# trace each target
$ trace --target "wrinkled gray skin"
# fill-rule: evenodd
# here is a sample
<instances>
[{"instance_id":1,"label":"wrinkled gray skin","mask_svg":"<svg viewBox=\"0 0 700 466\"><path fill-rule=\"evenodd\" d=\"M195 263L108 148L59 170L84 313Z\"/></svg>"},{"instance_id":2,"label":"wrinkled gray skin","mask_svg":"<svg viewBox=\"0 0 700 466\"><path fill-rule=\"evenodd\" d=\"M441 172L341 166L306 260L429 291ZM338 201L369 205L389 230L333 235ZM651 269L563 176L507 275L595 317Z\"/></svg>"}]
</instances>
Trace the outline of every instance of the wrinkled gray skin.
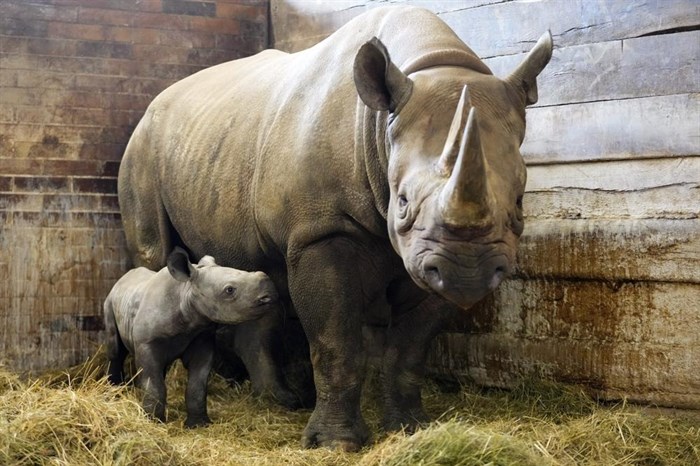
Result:
<instances>
[{"instance_id":1,"label":"wrinkled gray skin","mask_svg":"<svg viewBox=\"0 0 700 466\"><path fill-rule=\"evenodd\" d=\"M185 396L187 411L186 427L210 424L206 406L207 382L214 355L214 332L216 324L235 324L256 319L273 311L277 304L278 294L270 278L262 272L247 272L217 265L212 257L204 256L196 266L190 263L187 253L178 247L168 256L167 267L157 272L142 267L130 270L113 287L104 304L109 365L108 374L111 383L123 383L123 361L128 353L133 354L137 368L142 369L137 382L144 390L144 411L165 422L166 389L164 378L170 364L180 358L189 373Z\"/></svg>"},{"instance_id":2,"label":"wrinkled gray skin","mask_svg":"<svg viewBox=\"0 0 700 466\"><path fill-rule=\"evenodd\" d=\"M442 21L429 11L411 7L386 7L363 14L314 47L292 55L272 50L206 69L171 86L152 102L128 145L119 176L119 194L127 240L137 262L157 266L172 243L181 241L197 255L209 250L228 265L266 271L298 315L308 339L317 393L316 407L302 435L302 445L357 449L369 438L359 407L366 357L362 335L362 324L384 326L384 427L413 426L426 419L420 399L420 383L428 345L455 309L467 309L492 290L513 270L517 243L523 228L521 202L527 174L518 149L525 135L525 107L537 100L536 77L551 58L552 38L546 33L520 66L505 80L498 79Z\"/></svg>"}]
</instances>

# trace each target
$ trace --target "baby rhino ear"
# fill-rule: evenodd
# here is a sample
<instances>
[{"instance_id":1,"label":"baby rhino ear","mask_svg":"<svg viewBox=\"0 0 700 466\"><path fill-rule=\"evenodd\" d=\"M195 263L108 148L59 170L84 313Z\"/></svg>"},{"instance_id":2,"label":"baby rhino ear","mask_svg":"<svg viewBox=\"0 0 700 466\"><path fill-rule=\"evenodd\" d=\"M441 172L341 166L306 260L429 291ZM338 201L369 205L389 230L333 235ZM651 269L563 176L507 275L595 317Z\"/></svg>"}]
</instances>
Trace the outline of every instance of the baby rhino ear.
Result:
<instances>
[{"instance_id":1,"label":"baby rhino ear","mask_svg":"<svg viewBox=\"0 0 700 466\"><path fill-rule=\"evenodd\" d=\"M189 257L186 251L180 247L176 247L168 257L167 264L168 269L172 277L181 282L186 282L192 280L195 276L197 272L194 266L190 262Z\"/></svg>"}]
</instances>

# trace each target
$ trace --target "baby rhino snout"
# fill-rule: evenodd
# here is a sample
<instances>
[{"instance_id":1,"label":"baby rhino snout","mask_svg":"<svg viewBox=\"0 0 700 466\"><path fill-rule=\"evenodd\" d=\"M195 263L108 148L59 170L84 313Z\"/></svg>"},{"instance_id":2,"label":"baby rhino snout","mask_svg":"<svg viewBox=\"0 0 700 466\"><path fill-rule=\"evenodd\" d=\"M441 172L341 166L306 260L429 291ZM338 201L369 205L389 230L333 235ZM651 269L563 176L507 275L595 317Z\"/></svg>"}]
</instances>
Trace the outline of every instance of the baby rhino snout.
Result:
<instances>
[{"instance_id":1,"label":"baby rhino snout","mask_svg":"<svg viewBox=\"0 0 700 466\"><path fill-rule=\"evenodd\" d=\"M258 306L266 305L275 303L279 298L276 288L270 278L264 272L255 272L256 277L260 280L258 288L257 297L254 302Z\"/></svg>"},{"instance_id":2,"label":"baby rhino snout","mask_svg":"<svg viewBox=\"0 0 700 466\"><path fill-rule=\"evenodd\" d=\"M275 302L277 298L266 294L261 296L257 298L256 303L257 305L261 305L270 304Z\"/></svg>"}]
</instances>

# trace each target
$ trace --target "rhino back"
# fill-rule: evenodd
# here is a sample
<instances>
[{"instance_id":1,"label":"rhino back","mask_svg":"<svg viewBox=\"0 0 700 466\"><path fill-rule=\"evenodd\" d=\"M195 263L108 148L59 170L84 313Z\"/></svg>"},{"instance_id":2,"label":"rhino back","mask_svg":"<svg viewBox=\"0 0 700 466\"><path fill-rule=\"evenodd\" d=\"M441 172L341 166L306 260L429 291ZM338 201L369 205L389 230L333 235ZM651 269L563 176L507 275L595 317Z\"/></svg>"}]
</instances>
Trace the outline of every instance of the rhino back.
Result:
<instances>
[{"instance_id":1,"label":"rhino back","mask_svg":"<svg viewBox=\"0 0 700 466\"><path fill-rule=\"evenodd\" d=\"M377 204L386 204L388 199L376 199L368 178L382 176L367 171L365 148L356 146L354 138L376 122L363 118L364 110L352 81L352 68L355 55L362 43L377 35L387 46L399 67L411 66L420 56L445 49L459 49L471 53L447 26L425 10L405 6L401 8L379 8L347 24L324 41L309 49L293 54L271 51L206 69L173 85L155 99L140 126L149 132L147 155L155 158L160 195L171 222L187 246L199 255L210 254L221 258L224 264L245 268L264 268L264 254L286 256L290 247L298 249L309 243L338 232L386 237L386 223Z\"/></svg>"},{"instance_id":2,"label":"rhino back","mask_svg":"<svg viewBox=\"0 0 700 466\"><path fill-rule=\"evenodd\" d=\"M148 289L152 287L152 281L156 273L143 267L130 270L118 280L108 295L107 300L111 301L111 306L118 329L123 342L130 351L133 351L133 327L135 319L144 297Z\"/></svg>"}]
</instances>

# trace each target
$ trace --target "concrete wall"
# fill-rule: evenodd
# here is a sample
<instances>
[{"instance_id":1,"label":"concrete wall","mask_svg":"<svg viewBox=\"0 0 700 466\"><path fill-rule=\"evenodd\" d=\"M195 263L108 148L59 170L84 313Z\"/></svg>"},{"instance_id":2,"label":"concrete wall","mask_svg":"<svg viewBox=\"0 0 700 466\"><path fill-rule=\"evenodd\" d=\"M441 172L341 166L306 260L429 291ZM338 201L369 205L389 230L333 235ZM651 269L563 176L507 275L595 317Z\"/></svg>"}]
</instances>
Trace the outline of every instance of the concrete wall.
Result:
<instances>
[{"instance_id":1,"label":"concrete wall","mask_svg":"<svg viewBox=\"0 0 700 466\"><path fill-rule=\"evenodd\" d=\"M526 221L517 274L437 342L431 357L432 371L468 378L485 385L508 386L524 373L544 373L566 381L581 382L605 398L628 398L665 405L700 407L700 156L700 4L693 0L643 1L639 2L572 0L511 1L489 0L444 1L335 1L271 0L273 46L292 52L312 45L355 16L371 8L404 2L434 10L500 76L506 76L544 30L551 29L555 45L553 59L538 80L540 101L528 111L528 134L521 150L528 165L528 187L524 202Z\"/></svg>"},{"instance_id":2,"label":"concrete wall","mask_svg":"<svg viewBox=\"0 0 700 466\"><path fill-rule=\"evenodd\" d=\"M267 47L268 1L261 0L181 1L177 0L1 0L0 5L0 361L17 370L33 370L51 367L63 367L80 362L96 350L102 327L101 304L112 285L127 267L116 193L118 164L131 132L153 96L173 82L210 65L255 53Z\"/></svg>"}]
</instances>

